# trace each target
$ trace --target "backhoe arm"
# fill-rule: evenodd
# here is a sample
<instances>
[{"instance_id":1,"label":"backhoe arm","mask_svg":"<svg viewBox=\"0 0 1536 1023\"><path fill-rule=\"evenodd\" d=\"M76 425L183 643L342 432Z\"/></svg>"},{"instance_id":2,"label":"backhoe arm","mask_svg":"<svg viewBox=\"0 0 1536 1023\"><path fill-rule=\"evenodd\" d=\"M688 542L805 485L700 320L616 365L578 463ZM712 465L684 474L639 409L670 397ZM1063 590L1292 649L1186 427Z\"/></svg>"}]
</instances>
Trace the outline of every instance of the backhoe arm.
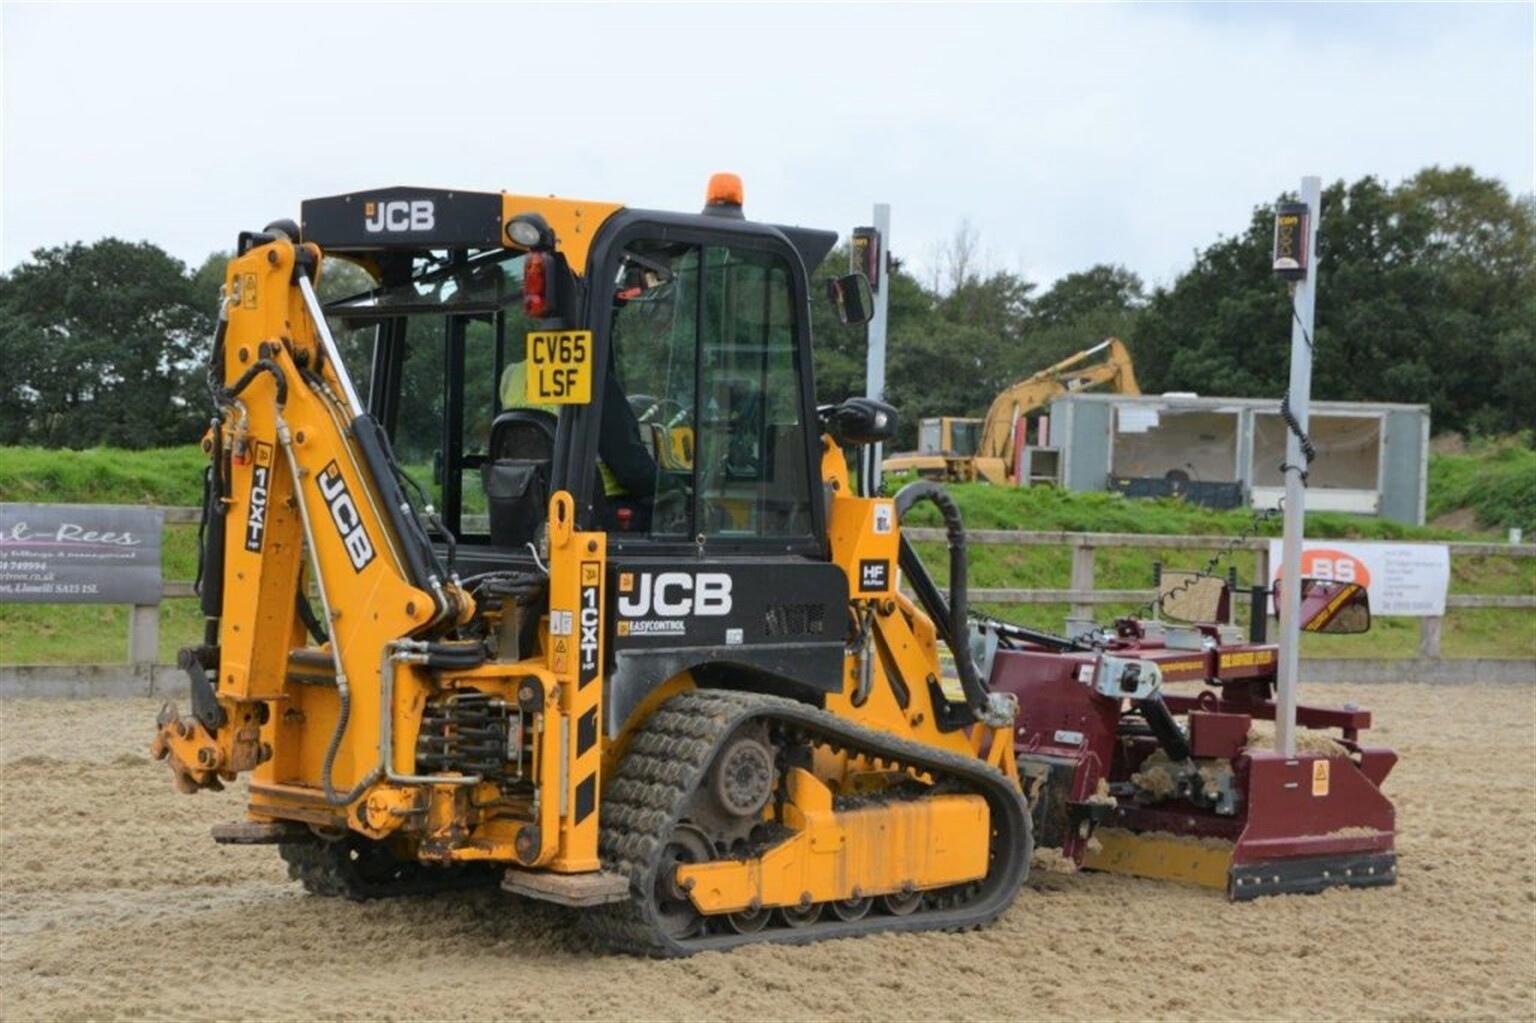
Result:
<instances>
[{"instance_id":1,"label":"backhoe arm","mask_svg":"<svg viewBox=\"0 0 1536 1023\"><path fill-rule=\"evenodd\" d=\"M219 413L203 445L213 463L203 602L209 625L205 644L181 659L191 675L193 717L185 720L167 706L152 751L168 759L183 790L216 785L273 758L273 713L332 719L332 738L320 769L328 803L348 803L384 770L377 738L381 661L388 644L462 621L471 612L469 598L448 581L405 494L382 430L361 409L313 294L320 251L278 235L242 236L242 252L230 263L209 380ZM307 646L306 616L321 642L323 673L334 677L300 708L291 705L286 685L292 651ZM321 614L309 616L306 590L312 582ZM282 766L279 776L299 773L295 764Z\"/></svg>"}]
</instances>

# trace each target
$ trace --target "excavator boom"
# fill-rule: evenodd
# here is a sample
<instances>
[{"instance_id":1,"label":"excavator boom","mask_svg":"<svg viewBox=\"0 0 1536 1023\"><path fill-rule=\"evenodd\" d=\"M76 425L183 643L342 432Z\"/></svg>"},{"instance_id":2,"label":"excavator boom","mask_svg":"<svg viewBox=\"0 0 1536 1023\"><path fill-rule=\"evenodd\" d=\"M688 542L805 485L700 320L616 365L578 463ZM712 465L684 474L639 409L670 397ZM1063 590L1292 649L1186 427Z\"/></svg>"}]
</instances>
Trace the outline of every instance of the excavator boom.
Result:
<instances>
[{"instance_id":1,"label":"excavator boom","mask_svg":"<svg viewBox=\"0 0 1536 1023\"><path fill-rule=\"evenodd\" d=\"M983 422L978 456L1011 460L1014 441L1014 427L1020 418L1035 413L1063 394L1106 386L1115 394L1140 395L1131 357L1125 344L1117 338L1108 338L1099 344L1075 354L1008 387L994 399Z\"/></svg>"},{"instance_id":2,"label":"excavator boom","mask_svg":"<svg viewBox=\"0 0 1536 1023\"><path fill-rule=\"evenodd\" d=\"M1140 395L1130 354L1122 340L1110 337L1099 344L1071 356L1009 386L994 398L984 419L979 421L979 438L975 450L952 450L946 442L945 450L894 455L884 463L885 472L912 472L959 482L983 479L1001 486L1015 481L1015 440L1019 421L1044 409L1053 399L1068 393L1107 386L1115 394ZM978 421L946 418L941 421L945 438L959 432L956 427Z\"/></svg>"}]
</instances>

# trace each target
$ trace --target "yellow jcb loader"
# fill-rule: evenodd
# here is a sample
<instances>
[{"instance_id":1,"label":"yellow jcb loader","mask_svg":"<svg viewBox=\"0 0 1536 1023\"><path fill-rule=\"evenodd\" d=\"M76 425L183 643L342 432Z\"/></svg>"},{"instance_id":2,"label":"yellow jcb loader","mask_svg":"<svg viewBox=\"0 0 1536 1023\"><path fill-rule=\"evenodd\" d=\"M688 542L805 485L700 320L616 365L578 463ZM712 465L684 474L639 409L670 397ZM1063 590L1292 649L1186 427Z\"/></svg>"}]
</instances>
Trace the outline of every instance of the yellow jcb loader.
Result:
<instances>
[{"instance_id":1,"label":"yellow jcb loader","mask_svg":"<svg viewBox=\"0 0 1536 1023\"><path fill-rule=\"evenodd\" d=\"M213 401L200 587L206 641L181 656L190 677L190 712L162 711L153 748L187 792L248 776L246 818L214 829L218 842L273 844L311 893L366 898L491 881L527 897L586 908L584 923L618 949L670 956L743 944L985 924L1009 905L1029 869L1032 830L1013 755L1014 698L989 691L970 643L962 523L953 501L929 481L884 498L850 481L844 449L889 438L895 413L869 399L817 408L811 370L810 279L836 234L744 220L739 179L717 175L700 215L545 197L401 187L305 201L301 218L242 235L228 270L208 377ZM902 516L918 501L936 504L950 532L949 590L940 591L902 535ZM362 266L376 286L321 304L316 292L327 255ZM868 282L854 274L829 288L846 323L867 320ZM917 598L898 590L898 565Z\"/></svg>"}]
</instances>

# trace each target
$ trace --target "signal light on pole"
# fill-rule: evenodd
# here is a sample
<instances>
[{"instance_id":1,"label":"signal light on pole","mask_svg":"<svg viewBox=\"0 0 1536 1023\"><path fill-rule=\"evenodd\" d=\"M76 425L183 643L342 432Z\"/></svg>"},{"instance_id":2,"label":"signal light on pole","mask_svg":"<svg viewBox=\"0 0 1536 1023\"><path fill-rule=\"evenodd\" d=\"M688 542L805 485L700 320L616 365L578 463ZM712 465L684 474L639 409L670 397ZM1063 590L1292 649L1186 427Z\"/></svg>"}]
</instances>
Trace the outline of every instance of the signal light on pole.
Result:
<instances>
[{"instance_id":1,"label":"signal light on pole","mask_svg":"<svg viewBox=\"0 0 1536 1023\"><path fill-rule=\"evenodd\" d=\"M1282 202L1276 206L1274 235L1273 272L1282 279L1293 283L1306 279L1310 255L1308 246L1310 210L1305 203L1293 202Z\"/></svg>"},{"instance_id":2,"label":"signal light on pole","mask_svg":"<svg viewBox=\"0 0 1536 1023\"><path fill-rule=\"evenodd\" d=\"M883 261L882 242L878 229L874 227L857 227L853 229L852 240L851 269L865 274L873 292L878 293L881 286L881 265Z\"/></svg>"}]
</instances>

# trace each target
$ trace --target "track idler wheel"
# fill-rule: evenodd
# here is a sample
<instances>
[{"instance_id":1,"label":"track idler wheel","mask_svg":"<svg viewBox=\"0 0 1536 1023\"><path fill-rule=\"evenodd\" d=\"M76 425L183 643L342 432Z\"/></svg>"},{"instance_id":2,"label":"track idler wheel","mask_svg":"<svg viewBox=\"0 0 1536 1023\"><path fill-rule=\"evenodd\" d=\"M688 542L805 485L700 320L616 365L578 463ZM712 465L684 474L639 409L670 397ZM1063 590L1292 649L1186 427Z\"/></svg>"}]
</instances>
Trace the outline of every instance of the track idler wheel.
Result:
<instances>
[{"instance_id":1,"label":"track idler wheel","mask_svg":"<svg viewBox=\"0 0 1536 1023\"><path fill-rule=\"evenodd\" d=\"M755 735L745 734L737 737L722 751L715 766L712 781L713 793L721 808L735 818L755 818L773 795L774 781L774 751Z\"/></svg>"},{"instance_id":2,"label":"track idler wheel","mask_svg":"<svg viewBox=\"0 0 1536 1023\"><path fill-rule=\"evenodd\" d=\"M708 862L716 857L709 839L695 827L684 824L677 827L662 854L661 863L656 876L654 897L658 920L662 929L670 938L683 939L703 934L704 920L694 906L687 892L677 881L677 868L682 865Z\"/></svg>"}]
</instances>

